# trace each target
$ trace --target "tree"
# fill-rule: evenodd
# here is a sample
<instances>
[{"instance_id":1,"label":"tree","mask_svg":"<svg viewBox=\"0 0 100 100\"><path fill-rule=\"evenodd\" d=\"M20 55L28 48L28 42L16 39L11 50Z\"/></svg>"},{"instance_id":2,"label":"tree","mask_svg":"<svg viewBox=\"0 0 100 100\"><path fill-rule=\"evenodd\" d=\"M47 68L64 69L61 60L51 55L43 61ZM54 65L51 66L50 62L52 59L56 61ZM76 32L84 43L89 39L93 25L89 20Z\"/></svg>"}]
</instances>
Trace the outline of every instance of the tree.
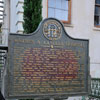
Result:
<instances>
[{"instance_id":1,"label":"tree","mask_svg":"<svg viewBox=\"0 0 100 100\"><path fill-rule=\"evenodd\" d=\"M39 24L42 19L42 0L24 0L24 7L23 5L24 10L24 14L23 18L24 20L23 26L24 30L24 33L28 33L26 34L34 32L37 28Z\"/></svg>"}]
</instances>

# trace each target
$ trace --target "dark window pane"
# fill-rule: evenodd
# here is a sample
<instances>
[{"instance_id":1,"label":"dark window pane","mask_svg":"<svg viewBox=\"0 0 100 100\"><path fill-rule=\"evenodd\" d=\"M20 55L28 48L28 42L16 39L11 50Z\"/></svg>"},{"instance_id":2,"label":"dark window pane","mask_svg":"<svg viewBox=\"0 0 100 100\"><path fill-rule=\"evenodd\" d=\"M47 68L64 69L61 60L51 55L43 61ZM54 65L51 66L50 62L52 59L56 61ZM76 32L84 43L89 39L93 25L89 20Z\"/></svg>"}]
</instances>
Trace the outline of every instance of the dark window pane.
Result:
<instances>
[{"instance_id":1,"label":"dark window pane","mask_svg":"<svg viewBox=\"0 0 100 100\"><path fill-rule=\"evenodd\" d=\"M100 0L96 0L96 2L95 0L96 4L100 4Z\"/></svg>"},{"instance_id":2,"label":"dark window pane","mask_svg":"<svg viewBox=\"0 0 100 100\"><path fill-rule=\"evenodd\" d=\"M100 0L95 0L96 5L95 6L95 10L94 23L96 25L100 25L100 6L97 5L100 5Z\"/></svg>"},{"instance_id":3,"label":"dark window pane","mask_svg":"<svg viewBox=\"0 0 100 100\"><path fill-rule=\"evenodd\" d=\"M99 16L95 16L94 21L95 19L94 23L95 25L99 25Z\"/></svg>"},{"instance_id":4,"label":"dark window pane","mask_svg":"<svg viewBox=\"0 0 100 100\"><path fill-rule=\"evenodd\" d=\"M96 15L100 16L100 7L97 7L96 5L95 10L95 15Z\"/></svg>"}]
</instances>

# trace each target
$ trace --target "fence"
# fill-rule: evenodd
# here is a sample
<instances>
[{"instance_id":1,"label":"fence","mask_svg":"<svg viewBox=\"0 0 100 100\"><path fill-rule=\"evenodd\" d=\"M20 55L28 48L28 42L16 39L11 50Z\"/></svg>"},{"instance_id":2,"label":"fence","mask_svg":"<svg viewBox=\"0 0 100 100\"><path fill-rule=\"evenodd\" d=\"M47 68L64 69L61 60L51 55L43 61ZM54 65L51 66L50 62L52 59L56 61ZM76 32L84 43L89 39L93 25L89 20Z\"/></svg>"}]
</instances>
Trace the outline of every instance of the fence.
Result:
<instances>
[{"instance_id":1,"label":"fence","mask_svg":"<svg viewBox=\"0 0 100 100\"><path fill-rule=\"evenodd\" d=\"M100 100L100 78L92 78L91 81L91 92L90 96L91 98L95 98L95 100L99 100ZM96 99L96 98L97 98L98 99Z\"/></svg>"}]
</instances>

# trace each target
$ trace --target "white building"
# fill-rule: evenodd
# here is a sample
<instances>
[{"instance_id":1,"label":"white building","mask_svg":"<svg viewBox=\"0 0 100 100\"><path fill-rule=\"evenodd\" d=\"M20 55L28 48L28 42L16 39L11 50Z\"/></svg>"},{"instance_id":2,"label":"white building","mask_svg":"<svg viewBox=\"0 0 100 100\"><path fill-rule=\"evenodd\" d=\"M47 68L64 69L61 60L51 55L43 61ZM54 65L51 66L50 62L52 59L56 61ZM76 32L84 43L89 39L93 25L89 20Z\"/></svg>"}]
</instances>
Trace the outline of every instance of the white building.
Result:
<instances>
[{"instance_id":1,"label":"white building","mask_svg":"<svg viewBox=\"0 0 100 100\"><path fill-rule=\"evenodd\" d=\"M42 4L43 8L42 9L42 13L43 19L50 17L54 17L59 19L60 20L61 20L64 25L67 32L70 36L74 38L89 39L89 47L90 65L90 71L91 77L100 78L100 45L99 47L100 39L100 0L42 0ZM7 40L8 33L18 33L22 34L23 32L23 25L22 27L23 21L23 6L24 0L4 0L4 4L5 8L4 13L4 22L2 27L3 35L3 44L7 45L7 44L8 38ZM70 100L74 100L76 99L72 99ZM77 98L76 100L78 100Z\"/></svg>"},{"instance_id":2,"label":"white building","mask_svg":"<svg viewBox=\"0 0 100 100\"><path fill-rule=\"evenodd\" d=\"M7 40L8 34L9 32L14 33L23 33L23 25L22 27L23 19L23 4L24 0L4 0L4 9L5 7L4 12L4 21L2 27L3 35L4 39L3 40L3 44L4 44L8 45L7 44L8 38Z\"/></svg>"}]
</instances>

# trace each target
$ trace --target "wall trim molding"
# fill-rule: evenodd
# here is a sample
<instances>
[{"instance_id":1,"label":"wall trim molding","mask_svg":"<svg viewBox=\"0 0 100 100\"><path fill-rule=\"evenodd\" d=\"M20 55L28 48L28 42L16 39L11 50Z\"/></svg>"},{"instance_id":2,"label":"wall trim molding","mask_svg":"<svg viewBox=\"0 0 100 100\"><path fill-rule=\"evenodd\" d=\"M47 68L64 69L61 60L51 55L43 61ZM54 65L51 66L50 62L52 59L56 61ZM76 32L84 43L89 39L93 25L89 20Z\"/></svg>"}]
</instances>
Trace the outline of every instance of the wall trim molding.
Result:
<instances>
[{"instance_id":1,"label":"wall trim molding","mask_svg":"<svg viewBox=\"0 0 100 100\"><path fill-rule=\"evenodd\" d=\"M23 21L17 21L16 23L16 27L18 24L23 24Z\"/></svg>"},{"instance_id":2,"label":"wall trim molding","mask_svg":"<svg viewBox=\"0 0 100 100\"><path fill-rule=\"evenodd\" d=\"M16 5L17 8L19 4L24 4L24 1L18 1Z\"/></svg>"}]
</instances>

